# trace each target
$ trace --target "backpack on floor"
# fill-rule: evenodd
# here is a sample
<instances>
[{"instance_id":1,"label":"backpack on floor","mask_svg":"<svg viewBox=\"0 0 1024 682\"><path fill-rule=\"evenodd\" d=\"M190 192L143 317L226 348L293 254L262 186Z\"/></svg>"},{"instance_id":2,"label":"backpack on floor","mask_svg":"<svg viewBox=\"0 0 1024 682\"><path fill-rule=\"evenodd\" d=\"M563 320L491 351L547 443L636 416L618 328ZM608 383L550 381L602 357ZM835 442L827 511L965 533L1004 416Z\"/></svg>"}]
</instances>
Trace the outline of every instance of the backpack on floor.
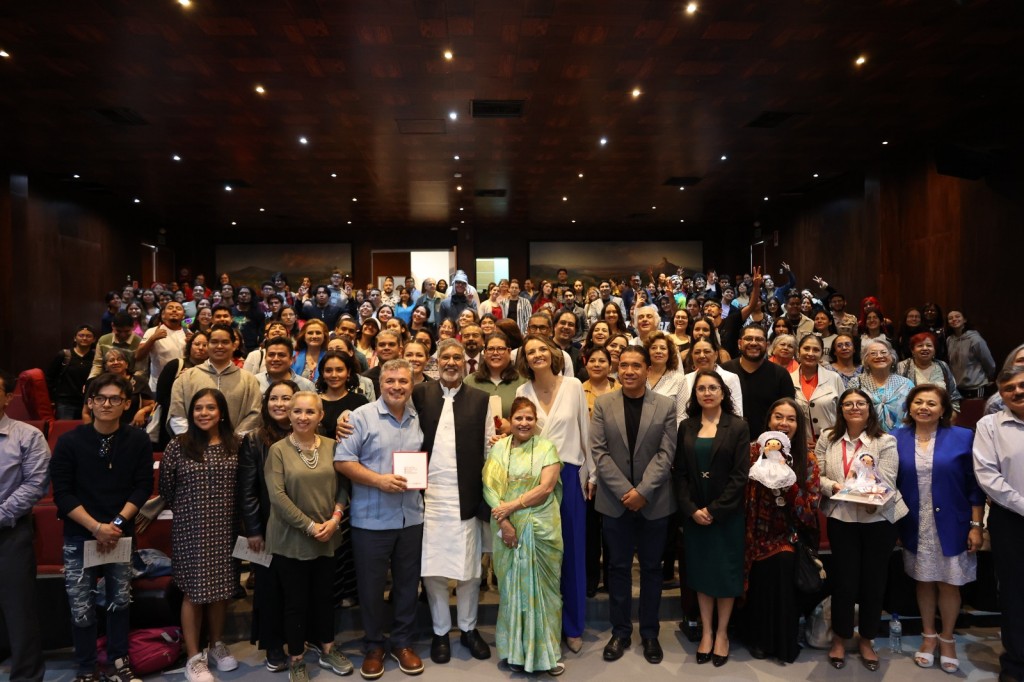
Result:
<instances>
[{"instance_id":1,"label":"backpack on floor","mask_svg":"<svg viewBox=\"0 0 1024 682\"><path fill-rule=\"evenodd\" d=\"M138 675L147 675L159 672L177 662L181 656L182 648L182 635L181 628L176 626L130 630L129 637L129 658L132 669ZM97 660L102 665L107 664L106 637L100 637L97 641Z\"/></svg>"}]
</instances>

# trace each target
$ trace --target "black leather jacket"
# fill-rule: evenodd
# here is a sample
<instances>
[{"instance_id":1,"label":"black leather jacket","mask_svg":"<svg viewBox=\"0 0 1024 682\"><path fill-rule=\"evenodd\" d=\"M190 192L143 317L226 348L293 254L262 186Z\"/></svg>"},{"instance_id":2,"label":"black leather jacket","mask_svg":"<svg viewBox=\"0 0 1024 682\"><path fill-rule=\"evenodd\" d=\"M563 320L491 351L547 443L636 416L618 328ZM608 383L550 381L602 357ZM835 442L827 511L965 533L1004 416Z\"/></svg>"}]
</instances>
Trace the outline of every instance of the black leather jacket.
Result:
<instances>
[{"instance_id":1,"label":"black leather jacket","mask_svg":"<svg viewBox=\"0 0 1024 682\"><path fill-rule=\"evenodd\" d=\"M238 455L238 485L241 516L244 532L247 537L264 536L271 508L264 470L269 450L256 430L244 436Z\"/></svg>"}]
</instances>

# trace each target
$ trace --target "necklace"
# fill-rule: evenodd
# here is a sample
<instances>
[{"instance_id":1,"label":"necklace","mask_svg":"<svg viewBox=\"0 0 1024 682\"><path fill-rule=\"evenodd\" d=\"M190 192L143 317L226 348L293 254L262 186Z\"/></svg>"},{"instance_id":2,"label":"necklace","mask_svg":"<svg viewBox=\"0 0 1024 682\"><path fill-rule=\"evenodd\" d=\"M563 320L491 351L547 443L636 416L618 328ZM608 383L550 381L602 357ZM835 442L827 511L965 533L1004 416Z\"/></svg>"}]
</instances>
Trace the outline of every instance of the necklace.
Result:
<instances>
[{"instance_id":1,"label":"necklace","mask_svg":"<svg viewBox=\"0 0 1024 682\"><path fill-rule=\"evenodd\" d=\"M312 457L308 457L303 453L303 449L293 433L288 437L289 441L295 448L301 460L308 469L315 469L318 463L319 455L319 449L321 441L319 436L315 436L314 445L312 451Z\"/></svg>"}]
</instances>

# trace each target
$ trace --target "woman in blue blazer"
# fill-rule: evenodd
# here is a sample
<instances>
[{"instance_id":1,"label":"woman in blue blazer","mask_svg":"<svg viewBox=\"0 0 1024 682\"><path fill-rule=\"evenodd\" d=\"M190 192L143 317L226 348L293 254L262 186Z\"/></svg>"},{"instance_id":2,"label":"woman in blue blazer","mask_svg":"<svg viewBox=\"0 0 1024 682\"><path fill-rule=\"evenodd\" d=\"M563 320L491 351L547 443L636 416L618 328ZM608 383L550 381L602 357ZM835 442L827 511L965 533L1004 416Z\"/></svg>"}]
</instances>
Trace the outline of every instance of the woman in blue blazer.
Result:
<instances>
[{"instance_id":1,"label":"woman in blue blazer","mask_svg":"<svg viewBox=\"0 0 1024 682\"><path fill-rule=\"evenodd\" d=\"M922 646L913 658L919 667L933 666L935 649L940 648L940 665L945 672L952 673L959 669L954 637L955 622L960 609L959 586L976 580L976 552L981 546L984 497L974 475L972 453L973 431L949 425L953 410L948 393L936 384L922 384L912 389L907 397L905 427L895 430L899 460L897 485L910 511L899 523L907 574L917 581L917 598L922 618ZM936 633L935 622L936 605L941 616L942 632Z\"/></svg>"}]
</instances>

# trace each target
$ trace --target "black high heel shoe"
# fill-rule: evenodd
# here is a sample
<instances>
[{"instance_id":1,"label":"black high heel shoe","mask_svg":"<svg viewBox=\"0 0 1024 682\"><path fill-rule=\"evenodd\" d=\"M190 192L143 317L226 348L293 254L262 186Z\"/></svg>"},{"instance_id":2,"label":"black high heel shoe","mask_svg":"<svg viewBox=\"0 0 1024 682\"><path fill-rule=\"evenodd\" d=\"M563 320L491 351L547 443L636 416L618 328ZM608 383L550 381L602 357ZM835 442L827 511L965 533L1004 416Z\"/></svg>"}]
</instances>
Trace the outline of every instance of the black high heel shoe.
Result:
<instances>
[{"instance_id":1,"label":"black high heel shoe","mask_svg":"<svg viewBox=\"0 0 1024 682\"><path fill-rule=\"evenodd\" d=\"M696 653L696 663L700 665L705 664L711 661L713 656L712 652L714 645L714 639L713 637L712 646L712 651L707 652L703 653L698 650Z\"/></svg>"},{"instance_id":2,"label":"black high heel shoe","mask_svg":"<svg viewBox=\"0 0 1024 682\"><path fill-rule=\"evenodd\" d=\"M723 656L712 653L712 662L714 667L722 667L727 663L729 658L729 653Z\"/></svg>"}]
</instances>

